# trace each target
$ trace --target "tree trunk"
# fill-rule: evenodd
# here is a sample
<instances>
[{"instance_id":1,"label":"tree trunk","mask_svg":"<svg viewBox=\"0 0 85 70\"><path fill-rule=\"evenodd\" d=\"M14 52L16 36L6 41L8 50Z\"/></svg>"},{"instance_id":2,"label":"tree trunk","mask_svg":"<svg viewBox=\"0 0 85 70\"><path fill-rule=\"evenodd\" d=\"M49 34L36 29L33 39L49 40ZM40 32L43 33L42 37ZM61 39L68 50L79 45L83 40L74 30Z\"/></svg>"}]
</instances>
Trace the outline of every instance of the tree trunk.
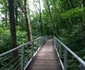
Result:
<instances>
[{"instance_id":1,"label":"tree trunk","mask_svg":"<svg viewBox=\"0 0 85 70\"><path fill-rule=\"evenodd\" d=\"M85 27L84 16L82 16L82 19L83 31L85 31ZM82 1L83 5L83 13L84 13L85 1L85 0Z\"/></svg>"},{"instance_id":2,"label":"tree trunk","mask_svg":"<svg viewBox=\"0 0 85 70\"><path fill-rule=\"evenodd\" d=\"M82 25L83 37L82 35L83 38L82 40L84 44L85 42L85 26L84 15L82 17ZM85 5L85 0L82 0L83 8L83 15L84 13L85 9L84 11ZM84 45L85 47L85 44Z\"/></svg>"},{"instance_id":3,"label":"tree trunk","mask_svg":"<svg viewBox=\"0 0 85 70\"><path fill-rule=\"evenodd\" d=\"M7 10L5 13L5 17L6 19L5 20L7 25Z\"/></svg>"},{"instance_id":4,"label":"tree trunk","mask_svg":"<svg viewBox=\"0 0 85 70\"><path fill-rule=\"evenodd\" d=\"M16 0L15 3L16 7L15 5L15 15L16 17L15 22L16 26L18 23L18 19L17 21L18 17L18 9L17 11L18 5L17 7L18 1Z\"/></svg>"},{"instance_id":5,"label":"tree trunk","mask_svg":"<svg viewBox=\"0 0 85 70\"><path fill-rule=\"evenodd\" d=\"M56 26L57 36L59 36L59 25L58 25L60 22L59 18L60 20L59 16L59 12L56 7L56 2L57 1L53 0L54 7L56 16ZM57 10L57 14L56 12Z\"/></svg>"},{"instance_id":6,"label":"tree trunk","mask_svg":"<svg viewBox=\"0 0 85 70\"><path fill-rule=\"evenodd\" d=\"M32 39L32 34L30 21L28 13L27 2L27 0L24 0L25 10L25 15L27 28L27 33L28 41L31 41Z\"/></svg>"},{"instance_id":7,"label":"tree trunk","mask_svg":"<svg viewBox=\"0 0 85 70\"><path fill-rule=\"evenodd\" d=\"M49 4L48 0L46 2L48 7L50 18L51 21L55 32L54 33L56 32L56 36L58 36L58 34L56 30L56 28L54 24L53 19L51 13Z\"/></svg>"},{"instance_id":8,"label":"tree trunk","mask_svg":"<svg viewBox=\"0 0 85 70\"><path fill-rule=\"evenodd\" d=\"M5 11L5 21L6 21L6 24L7 24L7 10ZM8 6L6 5L7 3L6 1L4 3L5 8ZM6 26L7 26L7 25Z\"/></svg>"},{"instance_id":9,"label":"tree trunk","mask_svg":"<svg viewBox=\"0 0 85 70\"><path fill-rule=\"evenodd\" d=\"M11 37L12 43L12 48L15 48L16 46L16 32L15 23L14 12L14 8L13 3L14 5L13 1L15 0L8 0L9 6L9 12L10 24Z\"/></svg>"},{"instance_id":10,"label":"tree trunk","mask_svg":"<svg viewBox=\"0 0 85 70\"><path fill-rule=\"evenodd\" d=\"M85 0L83 0L83 7L85 7Z\"/></svg>"},{"instance_id":11,"label":"tree trunk","mask_svg":"<svg viewBox=\"0 0 85 70\"><path fill-rule=\"evenodd\" d=\"M41 9L41 5L40 0L39 0L39 4L40 10L39 8L40 16L40 20L41 26L40 24L41 35L43 35L43 30L42 19Z\"/></svg>"},{"instance_id":12,"label":"tree trunk","mask_svg":"<svg viewBox=\"0 0 85 70\"><path fill-rule=\"evenodd\" d=\"M71 0L69 0L72 8L74 8L74 6Z\"/></svg>"},{"instance_id":13,"label":"tree trunk","mask_svg":"<svg viewBox=\"0 0 85 70\"><path fill-rule=\"evenodd\" d=\"M10 25L11 38L12 49L13 48L17 47L16 46L16 31L15 24L14 11L14 0L8 0L9 8L9 13ZM17 50L13 52L13 58L14 60L17 56L18 58L18 50ZM15 69L19 63L16 63L17 61L19 59L17 59L12 63L14 64L15 62L16 64L14 66ZM18 68L16 69L18 70Z\"/></svg>"}]
</instances>

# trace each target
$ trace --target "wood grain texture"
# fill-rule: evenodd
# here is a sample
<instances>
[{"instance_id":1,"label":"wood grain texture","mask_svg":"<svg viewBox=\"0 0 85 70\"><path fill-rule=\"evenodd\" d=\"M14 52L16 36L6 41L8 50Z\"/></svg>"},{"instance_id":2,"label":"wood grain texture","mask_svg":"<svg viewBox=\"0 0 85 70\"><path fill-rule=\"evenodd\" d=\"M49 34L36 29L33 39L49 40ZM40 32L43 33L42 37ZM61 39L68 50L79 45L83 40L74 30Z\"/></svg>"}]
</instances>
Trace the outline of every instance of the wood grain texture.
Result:
<instances>
[{"instance_id":1,"label":"wood grain texture","mask_svg":"<svg viewBox=\"0 0 85 70\"><path fill-rule=\"evenodd\" d=\"M55 50L53 46L52 39L50 40L48 40L42 47L34 58L33 60L26 70L61 70L61 67L57 56Z\"/></svg>"}]
</instances>

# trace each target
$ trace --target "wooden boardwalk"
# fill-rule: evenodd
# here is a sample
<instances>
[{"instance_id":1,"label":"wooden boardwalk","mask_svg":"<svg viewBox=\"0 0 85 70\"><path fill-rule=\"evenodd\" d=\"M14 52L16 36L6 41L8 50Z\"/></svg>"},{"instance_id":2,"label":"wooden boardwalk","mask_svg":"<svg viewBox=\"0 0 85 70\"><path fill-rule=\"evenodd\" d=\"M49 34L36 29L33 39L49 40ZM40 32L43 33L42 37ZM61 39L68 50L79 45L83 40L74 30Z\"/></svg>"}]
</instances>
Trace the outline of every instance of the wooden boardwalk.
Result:
<instances>
[{"instance_id":1,"label":"wooden boardwalk","mask_svg":"<svg viewBox=\"0 0 85 70\"><path fill-rule=\"evenodd\" d=\"M61 67L57 56L55 50L53 46L52 39L50 40L48 40L42 47L34 58L32 62L30 64L26 70L61 70Z\"/></svg>"}]
</instances>

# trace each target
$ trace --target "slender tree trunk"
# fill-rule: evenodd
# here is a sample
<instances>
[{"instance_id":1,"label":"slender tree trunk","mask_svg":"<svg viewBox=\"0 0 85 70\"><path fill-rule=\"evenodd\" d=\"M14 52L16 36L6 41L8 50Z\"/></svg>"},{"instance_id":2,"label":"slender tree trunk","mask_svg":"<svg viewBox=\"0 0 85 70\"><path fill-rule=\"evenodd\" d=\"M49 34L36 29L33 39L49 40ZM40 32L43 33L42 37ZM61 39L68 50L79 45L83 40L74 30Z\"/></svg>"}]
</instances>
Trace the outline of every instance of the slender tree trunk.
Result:
<instances>
[{"instance_id":1,"label":"slender tree trunk","mask_svg":"<svg viewBox=\"0 0 85 70\"><path fill-rule=\"evenodd\" d=\"M5 13L6 23L7 25L7 10Z\"/></svg>"},{"instance_id":2,"label":"slender tree trunk","mask_svg":"<svg viewBox=\"0 0 85 70\"><path fill-rule=\"evenodd\" d=\"M65 19L66 24L67 28L69 28L69 24L68 19ZM62 9L62 14L64 11L64 9Z\"/></svg>"},{"instance_id":3,"label":"slender tree trunk","mask_svg":"<svg viewBox=\"0 0 85 70\"><path fill-rule=\"evenodd\" d=\"M55 35L58 36L58 34L56 30L56 28L54 24L53 19L51 13L49 4L48 0L46 2L48 7L50 18L51 21L54 29L54 32L56 32Z\"/></svg>"},{"instance_id":4,"label":"slender tree trunk","mask_svg":"<svg viewBox=\"0 0 85 70\"><path fill-rule=\"evenodd\" d=\"M25 15L27 28L27 33L28 41L31 41L32 39L32 34L30 21L28 13L27 2L27 0L24 0L25 10Z\"/></svg>"},{"instance_id":5,"label":"slender tree trunk","mask_svg":"<svg viewBox=\"0 0 85 70\"><path fill-rule=\"evenodd\" d=\"M83 0L82 3L83 3L83 7L85 7L85 0Z\"/></svg>"},{"instance_id":6,"label":"slender tree trunk","mask_svg":"<svg viewBox=\"0 0 85 70\"><path fill-rule=\"evenodd\" d=\"M47 0L47 4L49 12L50 18L54 28L55 28L55 26L53 22L51 13L49 4L48 0Z\"/></svg>"},{"instance_id":7,"label":"slender tree trunk","mask_svg":"<svg viewBox=\"0 0 85 70\"><path fill-rule=\"evenodd\" d=\"M18 13L17 8L18 8L17 3L18 5L18 0L15 0L15 6L16 4L15 9L15 15L16 17L15 24L18 24L18 19L17 21L18 17Z\"/></svg>"},{"instance_id":8,"label":"slender tree trunk","mask_svg":"<svg viewBox=\"0 0 85 70\"><path fill-rule=\"evenodd\" d=\"M12 48L15 48L16 46L16 31L15 24L14 11L14 0L8 0L9 8L9 14L10 22L10 26L11 38ZM13 58L14 60L17 56L18 58L18 50L17 50L13 52ZM18 66L17 65L20 63L16 63L14 67L14 68ZM13 63L17 62L18 59L16 59ZM17 70L18 70L18 69L17 68Z\"/></svg>"},{"instance_id":9,"label":"slender tree trunk","mask_svg":"<svg viewBox=\"0 0 85 70\"><path fill-rule=\"evenodd\" d=\"M68 10L72 9L71 8L71 5L69 1L68 0L66 1L68 5Z\"/></svg>"},{"instance_id":10,"label":"slender tree trunk","mask_svg":"<svg viewBox=\"0 0 85 70\"><path fill-rule=\"evenodd\" d=\"M69 0L72 8L74 8L74 6L72 2L72 0Z\"/></svg>"},{"instance_id":11,"label":"slender tree trunk","mask_svg":"<svg viewBox=\"0 0 85 70\"><path fill-rule=\"evenodd\" d=\"M39 8L40 16L40 20L41 26L40 24L41 35L43 35L43 30L42 19L41 7L41 5L40 0L39 0L39 4L40 10Z\"/></svg>"},{"instance_id":12,"label":"slender tree trunk","mask_svg":"<svg viewBox=\"0 0 85 70\"><path fill-rule=\"evenodd\" d=\"M7 9L5 12L6 23L7 25ZM5 5L7 4L5 1ZM8 6L4 6L6 7Z\"/></svg>"},{"instance_id":13,"label":"slender tree trunk","mask_svg":"<svg viewBox=\"0 0 85 70\"><path fill-rule=\"evenodd\" d=\"M7 24L7 9L5 10L5 21L6 21L6 24ZM7 2L6 1L4 2L4 8L9 8L7 7ZM7 26L7 25L6 25Z\"/></svg>"},{"instance_id":14,"label":"slender tree trunk","mask_svg":"<svg viewBox=\"0 0 85 70\"><path fill-rule=\"evenodd\" d=\"M84 16L82 16L82 19L83 31L85 31L85 27ZM83 8L85 7L85 0L82 0L83 6ZM83 10L83 14L84 12L84 8Z\"/></svg>"},{"instance_id":15,"label":"slender tree trunk","mask_svg":"<svg viewBox=\"0 0 85 70\"><path fill-rule=\"evenodd\" d=\"M59 15L59 12L56 7L56 2L57 1L53 0L55 10L56 18L56 26L57 36L59 36L59 25L58 24L60 23L58 19L59 18L60 20L58 13ZM57 10L57 15L56 13Z\"/></svg>"},{"instance_id":16,"label":"slender tree trunk","mask_svg":"<svg viewBox=\"0 0 85 70\"><path fill-rule=\"evenodd\" d=\"M69 28L69 24L67 19L65 19L66 27Z\"/></svg>"},{"instance_id":17,"label":"slender tree trunk","mask_svg":"<svg viewBox=\"0 0 85 70\"><path fill-rule=\"evenodd\" d=\"M84 20L84 15L82 17L82 27L83 35L83 39L82 40L84 44L85 42L85 20L84 22L85 18ZM82 0L83 8L83 14L84 14L84 13L85 9L84 11L85 5L85 0ZM85 44L84 45L85 47Z\"/></svg>"}]
</instances>

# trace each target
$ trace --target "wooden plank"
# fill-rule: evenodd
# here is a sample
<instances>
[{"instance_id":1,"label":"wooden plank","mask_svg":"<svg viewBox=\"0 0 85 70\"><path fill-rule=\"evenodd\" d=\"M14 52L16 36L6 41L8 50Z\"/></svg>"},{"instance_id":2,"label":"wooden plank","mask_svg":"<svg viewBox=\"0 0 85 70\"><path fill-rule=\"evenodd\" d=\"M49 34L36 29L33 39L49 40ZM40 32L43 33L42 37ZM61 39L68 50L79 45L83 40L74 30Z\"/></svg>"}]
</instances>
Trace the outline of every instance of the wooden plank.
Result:
<instances>
[{"instance_id":1,"label":"wooden plank","mask_svg":"<svg viewBox=\"0 0 85 70\"><path fill-rule=\"evenodd\" d=\"M45 43L37 54L34 58L30 65L28 66L26 70L61 70L61 66L60 65L59 60L55 52L55 50L53 46L52 40L53 39L49 40Z\"/></svg>"}]
</instances>

